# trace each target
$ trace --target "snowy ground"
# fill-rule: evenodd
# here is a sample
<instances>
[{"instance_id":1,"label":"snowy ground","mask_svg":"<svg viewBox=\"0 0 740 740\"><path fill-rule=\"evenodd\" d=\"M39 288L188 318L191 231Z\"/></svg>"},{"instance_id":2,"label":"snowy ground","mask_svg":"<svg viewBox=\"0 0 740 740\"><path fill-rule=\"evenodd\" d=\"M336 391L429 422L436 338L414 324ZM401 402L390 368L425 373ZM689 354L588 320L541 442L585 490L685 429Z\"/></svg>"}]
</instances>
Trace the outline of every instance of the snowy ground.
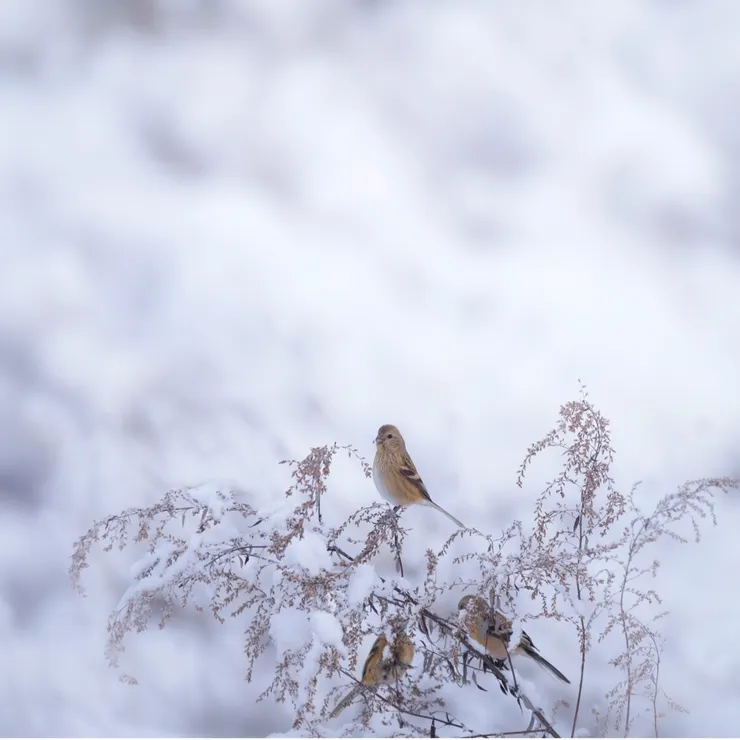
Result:
<instances>
[{"instance_id":1,"label":"snowy ground","mask_svg":"<svg viewBox=\"0 0 740 740\"><path fill-rule=\"evenodd\" d=\"M238 624L223 628L198 617L130 640L125 664L141 685L121 685L103 657L106 617L128 584L127 555L97 559L87 578L88 600L73 594L66 575L72 542L98 516L156 499L164 490L214 477L235 478L262 501L280 495L287 483L278 461L331 441L355 444L368 458L380 423L398 424L434 497L461 518L497 530L528 510L537 485L521 492L512 485L526 447L553 424L559 405L577 395L579 377L613 425L619 485L645 480L644 497L653 500L687 478L740 473L740 219L740 112L736 45L740 13L736 2L502 3L343 2L116 0L2 0L0 14L0 632L2 636L0 732L5 735L263 735L289 729L289 716L268 704L253 706L254 688L244 683ZM726 578L740 569L735 501L720 506L720 526L700 545L666 549L658 586L672 615L665 619L664 689L691 711L664 719L665 735L735 735L740 724L740 648L735 640L738 591ZM372 484L344 469L336 520L376 497ZM444 542L449 525L431 510L416 520L434 542ZM567 673L577 674L577 654L553 641L546 654ZM596 704L615 676L594 666L588 699Z\"/></svg>"}]
</instances>

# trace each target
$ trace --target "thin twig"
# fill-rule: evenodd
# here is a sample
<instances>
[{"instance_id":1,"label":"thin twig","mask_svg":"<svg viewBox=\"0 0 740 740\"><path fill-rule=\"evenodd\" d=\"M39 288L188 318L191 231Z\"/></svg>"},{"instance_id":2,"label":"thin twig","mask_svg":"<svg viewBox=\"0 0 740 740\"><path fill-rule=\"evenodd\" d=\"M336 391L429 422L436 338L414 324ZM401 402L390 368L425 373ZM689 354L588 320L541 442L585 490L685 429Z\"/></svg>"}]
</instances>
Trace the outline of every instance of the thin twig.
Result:
<instances>
[{"instance_id":1,"label":"thin twig","mask_svg":"<svg viewBox=\"0 0 740 740\"><path fill-rule=\"evenodd\" d=\"M496 733L465 735L466 740L474 738L481 738L512 737L537 734L541 732L547 732L546 728L534 728L530 729L527 729L515 731L508 731Z\"/></svg>"},{"instance_id":2,"label":"thin twig","mask_svg":"<svg viewBox=\"0 0 740 740\"><path fill-rule=\"evenodd\" d=\"M580 644L581 662L578 689L570 736L574 738L583 691L587 646L585 620L582 614L579 618L580 626ZM575 579L576 591L578 600L582 602L582 592L580 576L581 570L581 558L585 548L583 527L584 513L583 487L581 488L580 509L577 519L578 535L578 547L579 557L576 568ZM601 450L601 439L599 435L595 449L588 463L587 470L591 470L596 461Z\"/></svg>"},{"instance_id":3,"label":"thin twig","mask_svg":"<svg viewBox=\"0 0 740 740\"><path fill-rule=\"evenodd\" d=\"M649 634L656 652L655 669L655 675L653 689L652 699L653 715L654 735L657 739L659 737L658 722L658 710L657 705L658 691L660 672L661 652L654 634Z\"/></svg>"},{"instance_id":4,"label":"thin twig","mask_svg":"<svg viewBox=\"0 0 740 740\"><path fill-rule=\"evenodd\" d=\"M431 714L427 715L411 711L402 707L397 703L381 695L378 691L377 687L364 684L343 668L340 668L339 672L349 678L354 682L361 685L365 692L374 694L379 700L391 707L404 714L421 719L428 720L440 723L446 726L454 727L458 729L465 730L465 725L458 719L446 712L448 719L442 719Z\"/></svg>"},{"instance_id":5,"label":"thin twig","mask_svg":"<svg viewBox=\"0 0 740 740\"><path fill-rule=\"evenodd\" d=\"M400 507L394 507L393 511L395 516L395 519L393 527L393 534L396 565L399 573L402 578L404 577L403 564L401 554L401 547L398 536L399 518L399 511Z\"/></svg>"},{"instance_id":6,"label":"thin twig","mask_svg":"<svg viewBox=\"0 0 740 740\"><path fill-rule=\"evenodd\" d=\"M213 558L202 566L204 568L209 568L224 557L237 553L246 551L246 558L259 557L251 550L260 549L264 549L268 547L268 545L256 544L251 544L235 546L221 553ZM191 574L181 581L178 587L181 588L185 586L188 582L194 578L196 574ZM275 561L267 561L273 563ZM262 559L268 560L265 558L259 558Z\"/></svg>"},{"instance_id":7,"label":"thin twig","mask_svg":"<svg viewBox=\"0 0 740 740\"><path fill-rule=\"evenodd\" d=\"M509 693L524 704L534 715L542 725L543 730L556 739L560 737L543 713L533 705L526 695L519 690L518 685L510 686L507 678L495 664L492 658L476 649L467 638L466 634L460 630L459 626L440 616L425 607L421 607L419 611L420 615L432 621L440 627L443 632L452 636L466 647L468 651L480 659L486 667L488 667L497 679L504 693ZM404 597L407 602L420 607L419 602L405 590L393 585L393 591ZM330 552L336 552L352 562L354 558L337 546L332 544L327 547ZM373 597L378 599L396 603L387 597L373 592ZM382 583L387 582L382 577L378 576Z\"/></svg>"},{"instance_id":8,"label":"thin twig","mask_svg":"<svg viewBox=\"0 0 740 740\"><path fill-rule=\"evenodd\" d=\"M580 672L578 690L575 708L571 730L571 737L575 737L576 726L583 690L585 670L586 653L585 642L585 621L583 615L578 618L580 619L581 657Z\"/></svg>"}]
</instances>

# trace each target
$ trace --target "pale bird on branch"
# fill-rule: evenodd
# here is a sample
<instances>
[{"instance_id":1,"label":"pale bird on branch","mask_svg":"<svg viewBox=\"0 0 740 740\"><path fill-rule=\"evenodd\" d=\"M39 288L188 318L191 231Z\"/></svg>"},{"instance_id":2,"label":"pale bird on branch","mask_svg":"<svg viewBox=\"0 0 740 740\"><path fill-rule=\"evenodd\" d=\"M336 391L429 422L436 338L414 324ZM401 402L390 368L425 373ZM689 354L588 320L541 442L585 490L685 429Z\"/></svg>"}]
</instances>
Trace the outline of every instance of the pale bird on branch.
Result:
<instances>
[{"instance_id":1,"label":"pale bird on branch","mask_svg":"<svg viewBox=\"0 0 740 740\"><path fill-rule=\"evenodd\" d=\"M440 506L432 501L427 489L406 449L405 441L397 428L391 424L381 426L375 439L376 451L373 467L373 479L376 487L381 496L396 508L409 506L417 504L431 507L441 512L462 529L465 525Z\"/></svg>"},{"instance_id":2,"label":"pale bird on branch","mask_svg":"<svg viewBox=\"0 0 740 740\"><path fill-rule=\"evenodd\" d=\"M484 649L487 654L499 661L507 661L512 633L512 623L502 614L492 609L483 597L468 594L462 597L458 605L461 622L469 636ZM570 683L566 676L542 657L527 633L522 632L519 642L511 653L527 656L564 683Z\"/></svg>"},{"instance_id":3,"label":"pale bird on branch","mask_svg":"<svg viewBox=\"0 0 740 740\"><path fill-rule=\"evenodd\" d=\"M373 644L363 666L361 682L339 701L330 716L332 718L337 716L352 703L358 694L367 688L394 684L405 676L412 663L415 651L412 643L405 633L398 634L388 650L389 654L384 656L389 645L386 635L382 632Z\"/></svg>"}]
</instances>

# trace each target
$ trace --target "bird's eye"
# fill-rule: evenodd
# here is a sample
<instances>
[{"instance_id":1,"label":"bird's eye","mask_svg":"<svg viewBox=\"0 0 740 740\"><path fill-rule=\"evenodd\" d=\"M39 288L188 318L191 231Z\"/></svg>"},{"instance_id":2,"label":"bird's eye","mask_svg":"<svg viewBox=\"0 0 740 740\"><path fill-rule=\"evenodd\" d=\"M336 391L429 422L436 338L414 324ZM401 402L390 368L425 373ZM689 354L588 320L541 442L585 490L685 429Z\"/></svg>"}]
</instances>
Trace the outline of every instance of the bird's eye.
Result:
<instances>
[{"instance_id":1,"label":"bird's eye","mask_svg":"<svg viewBox=\"0 0 740 740\"><path fill-rule=\"evenodd\" d=\"M389 433L385 436L387 436L387 439L391 439L393 438L393 434L391 433Z\"/></svg>"}]
</instances>

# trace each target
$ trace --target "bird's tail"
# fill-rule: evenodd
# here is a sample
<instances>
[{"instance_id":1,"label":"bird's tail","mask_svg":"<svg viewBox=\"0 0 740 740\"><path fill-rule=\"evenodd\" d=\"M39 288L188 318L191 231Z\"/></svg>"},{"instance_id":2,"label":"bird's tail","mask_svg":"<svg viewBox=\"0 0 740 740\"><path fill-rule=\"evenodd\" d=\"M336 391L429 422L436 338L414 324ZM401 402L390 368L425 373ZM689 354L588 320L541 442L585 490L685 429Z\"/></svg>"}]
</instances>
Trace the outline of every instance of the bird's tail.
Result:
<instances>
[{"instance_id":1,"label":"bird's tail","mask_svg":"<svg viewBox=\"0 0 740 740\"><path fill-rule=\"evenodd\" d=\"M442 513L455 523L459 528L466 529L465 525L437 504L431 501L427 501L426 504L436 509Z\"/></svg>"},{"instance_id":2,"label":"bird's tail","mask_svg":"<svg viewBox=\"0 0 740 740\"><path fill-rule=\"evenodd\" d=\"M529 636L523 631L520 640L514 652L527 656L554 675L558 679L565 683L570 683L568 678L548 661L542 657Z\"/></svg>"},{"instance_id":3,"label":"bird's tail","mask_svg":"<svg viewBox=\"0 0 740 740\"><path fill-rule=\"evenodd\" d=\"M362 686L361 685L357 685L339 701L329 717L331 718L335 718L349 706L354 700L361 690Z\"/></svg>"}]
</instances>

